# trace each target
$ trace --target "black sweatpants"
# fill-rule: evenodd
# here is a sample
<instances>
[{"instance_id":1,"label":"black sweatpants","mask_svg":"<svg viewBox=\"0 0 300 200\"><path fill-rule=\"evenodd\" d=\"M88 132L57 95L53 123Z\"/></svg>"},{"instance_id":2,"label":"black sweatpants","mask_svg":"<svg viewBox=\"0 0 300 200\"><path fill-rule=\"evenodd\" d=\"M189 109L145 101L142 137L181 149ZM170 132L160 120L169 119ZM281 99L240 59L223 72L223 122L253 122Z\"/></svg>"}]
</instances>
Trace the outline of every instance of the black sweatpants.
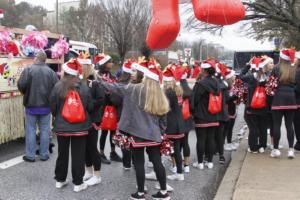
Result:
<instances>
[{"instance_id":1,"label":"black sweatpants","mask_svg":"<svg viewBox=\"0 0 300 200\"><path fill-rule=\"evenodd\" d=\"M188 142L189 138L189 132L187 133L185 133L184 139L183 137L180 141L180 147L183 152L183 156L186 157L190 157L190 151L189 140Z\"/></svg>"},{"instance_id":2,"label":"black sweatpants","mask_svg":"<svg viewBox=\"0 0 300 200\"><path fill-rule=\"evenodd\" d=\"M177 169L177 173L180 174L182 174L182 159L180 145L180 139L175 139L173 140L172 140L174 147L174 151L173 156L175 159Z\"/></svg>"},{"instance_id":3,"label":"black sweatpants","mask_svg":"<svg viewBox=\"0 0 300 200\"><path fill-rule=\"evenodd\" d=\"M294 134L293 121L296 110L277 110L276 111L272 111L273 122L274 132L273 131L274 139L274 149L278 149L280 139L281 135L281 129L282 119L284 116L287 135L289 146L289 148L293 148L294 142Z\"/></svg>"},{"instance_id":4,"label":"black sweatpants","mask_svg":"<svg viewBox=\"0 0 300 200\"><path fill-rule=\"evenodd\" d=\"M220 125L217 127L215 135L215 140L216 144L215 146L216 148L215 147L216 152L218 152L220 156L223 156L224 154L224 137L225 123L227 122L219 121Z\"/></svg>"},{"instance_id":5,"label":"black sweatpants","mask_svg":"<svg viewBox=\"0 0 300 200\"><path fill-rule=\"evenodd\" d=\"M300 145L300 109L298 109L295 111L294 122L294 126L296 139L297 141L295 147L296 145L299 150Z\"/></svg>"},{"instance_id":6,"label":"black sweatpants","mask_svg":"<svg viewBox=\"0 0 300 200\"><path fill-rule=\"evenodd\" d=\"M58 146L58 157L56 162L55 173L55 178L58 182L62 182L66 181L67 176L68 172L69 156L69 149L71 144L71 156L72 162L71 160L72 168L72 174L73 182L75 185L79 185L83 183L83 178L85 171L85 156L86 136L79 136L75 137L73 136L69 137L57 136Z\"/></svg>"},{"instance_id":7,"label":"black sweatpants","mask_svg":"<svg viewBox=\"0 0 300 200\"><path fill-rule=\"evenodd\" d=\"M104 151L105 147L106 139L108 134L108 130L103 130L101 131L100 144L100 150L103 151ZM116 131L110 131L110 140L111 150L114 150L115 149L115 145L112 141L113 135L114 135Z\"/></svg>"},{"instance_id":8,"label":"black sweatpants","mask_svg":"<svg viewBox=\"0 0 300 200\"><path fill-rule=\"evenodd\" d=\"M93 126L89 131L89 135L87 136L86 149L86 156L85 160L87 168L88 167L92 167L93 165L94 171L100 171L101 167L101 160L99 152L97 147L98 139L98 130L96 130Z\"/></svg>"},{"instance_id":9,"label":"black sweatpants","mask_svg":"<svg viewBox=\"0 0 300 200\"><path fill-rule=\"evenodd\" d=\"M224 140L223 140L225 144L225 139L227 139L227 143L230 144L228 143L232 143L232 138L233 130L236 118L230 118L229 121L228 120L225 124L224 131Z\"/></svg>"},{"instance_id":10,"label":"black sweatpants","mask_svg":"<svg viewBox=\"0 0 300 200\"><path fill-rule=\"evenodd\" d=\"M197 149L198 163L203 163L203 158L206 148L207 150L207 152L208 162L212 162L213 157L215 148L215 134L217 127L209 127L207 128L195 128L196 132L197 140ZM207 149L206 147L207 145Z\"/></svg>"},{"instance_id":11,"label":"black sweatpants","mask_svg":"<svg viewBox=\"0 0 300 200\"><path fill-rule=\"evenodd\" d=\"M153 163L154 170L156 174L156 176L160 184L160 186L162 190L166 190L166 172L161 160L160 147L156 146L158 147L147 147L147 152L149 156L150 161ZM141 147L143 148L133 148L132 151L136 175L136 179L138 187L138 192L144 192L145 176L145 168L144 166L145 162L145 158L144 153L145 147Z\"/></svg>"},{"instance_id":12,"label":"black sweatpants","mask_svg":"<svg viewBox=\"0 0 300 200\"><path fill-rule=\"evenodd\" d=\"M265 148L267 147L267 131L268 125L267 120L268 122L268 116L266 115L257 115L251 114L248 116L249 128L250 132L249 130L248 144L251 151L258 151L258 149L262 147Z\"/></svg>"},{"instance_id":13,"label":"black sweatpants","mask_svg":"<svg viewBox=\"0 0 300 200\"><path fill-rule=\"evenodd\" d=\"M132 158L132 154L131 149L122 149L122 153L123 155L122 157L123 167L128 168L132 167L131 166Z\"/></svg>"}]
</instances>

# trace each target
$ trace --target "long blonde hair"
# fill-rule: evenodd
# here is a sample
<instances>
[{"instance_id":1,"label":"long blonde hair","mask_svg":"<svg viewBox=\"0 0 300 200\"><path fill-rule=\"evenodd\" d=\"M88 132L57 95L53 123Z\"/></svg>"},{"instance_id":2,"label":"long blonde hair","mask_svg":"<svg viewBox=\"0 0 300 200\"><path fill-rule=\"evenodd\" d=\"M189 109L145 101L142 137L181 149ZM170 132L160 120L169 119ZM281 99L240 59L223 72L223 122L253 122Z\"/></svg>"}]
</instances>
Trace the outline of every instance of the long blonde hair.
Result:
<instances>
[{"instance_id":1,"label":"long blonde hair","mask_svg":"<svg viewBox=\"0 0 300 200\"><path fill-rule=\"evenodd\" d=\"M87 80L90 75L93 75L94 71L92 65L86 64L82 64L83 76L82 82L85 84L87 83Z\"/></svg>"},{"instance_id":2,"label":"long blonde hair","mask_svg":"<svg viewBox=\"0 0 300 200\"><path fill-rule=\"evenodd\" d=\"M280 66L280 80L279 78L280 83L287 84L294 84L295 82L296 66L291 64L291 62L290 61L286 61L282 59L280 59L279 68Z\"/></svg>"},{"instance_id":3,"label":"long blonde hair","mask_svg":"<svg viewBox=\"0 0 300 200\"><path fill-rule=\"evenodd\" d=\"M166 90L170 89L174 91L175 91L176 95L178 96L182 96L183 94L183 90L181 86L180 85L176 85L176 84L175 80L171 80L173 81L164 81L164 90Z\"/></svg>"},{"instance_id":4,"label":"long blonde hair","mask_svg":"<svg viewBox=\"0 0 300 200\"><path fill-rule=\"evenodd\" d=\"M164 115L168 113L170 109L168 100L164 92L160 86L160 84L156 81L149 78L145 77L143 81L144 88L143 88L145 91L145 100L144 111L154 115L158 115L160 116Z\"/></svg>"}]
</instances>

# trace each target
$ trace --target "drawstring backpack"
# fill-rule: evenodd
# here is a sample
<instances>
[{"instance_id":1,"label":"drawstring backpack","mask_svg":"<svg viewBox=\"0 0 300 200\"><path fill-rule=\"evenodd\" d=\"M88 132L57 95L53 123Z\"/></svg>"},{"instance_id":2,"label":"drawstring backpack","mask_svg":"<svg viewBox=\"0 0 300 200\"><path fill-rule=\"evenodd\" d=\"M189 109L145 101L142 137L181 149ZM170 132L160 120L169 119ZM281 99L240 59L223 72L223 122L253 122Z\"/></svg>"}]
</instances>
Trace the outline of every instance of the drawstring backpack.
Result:
<instances>
[{"instance_id":1,"label":"drawstring backpack","mask_svg":"<svg viewBox=\"0 0 300 200\"><path fill-rule=\"evenodd\" d=\"M209 100L208 111L209 113L215 115L213 114L217 114L221 112L222 110L222 94L220 91L219 95L216 95L212 93L209 94Z\"/></svg>"},{"instance_id":2,"label":"drawstring backpack","mask_svg":"<svg viewBox=\"0 0 300 200\"><path fill-rule=\"evenodd\" d=\"M267 100L265 88L261 86L257 86L253 95L251 103L251 108L256 109L261 109L266 107L266 98Z\"/></svg>"},{"instance_id":3,"label":"drawstring backpack","mask_svg":"<svg viewBox=\"0 0 300 200\"><path fill-rule=\"evenodd\" d=\"M62 117L67 121L70 123L81 123L85 121L86 119L85 111L81 100L79 95L77 91L73 90L69 91L66 97L64 105L62 111Z\"/></svg>"}]
</instances>

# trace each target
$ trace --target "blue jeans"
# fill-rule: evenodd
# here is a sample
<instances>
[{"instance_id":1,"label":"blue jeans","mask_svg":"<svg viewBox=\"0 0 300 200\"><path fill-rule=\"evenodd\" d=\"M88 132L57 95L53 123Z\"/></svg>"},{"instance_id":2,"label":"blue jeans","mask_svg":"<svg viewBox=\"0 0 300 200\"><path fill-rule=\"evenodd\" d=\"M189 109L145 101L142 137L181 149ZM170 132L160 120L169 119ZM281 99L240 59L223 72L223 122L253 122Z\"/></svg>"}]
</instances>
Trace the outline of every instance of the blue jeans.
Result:
<instances>
[{"instance_id":1,"label":"blue jeans","mask_svg":"<svg viewBox=\"0 0 300 200\"><path fill-rule=\"evenodd\" d=\"M26 157L33 160L35 159L36 149L36 131L37 125L38 125L40 132L40 151L39 151L41 160L42 159L48 159L49 157L49 148L50 126L51 114L45 115L34 115L26 114L25 124L26 128Z\"/></svg>"}]
</instances>

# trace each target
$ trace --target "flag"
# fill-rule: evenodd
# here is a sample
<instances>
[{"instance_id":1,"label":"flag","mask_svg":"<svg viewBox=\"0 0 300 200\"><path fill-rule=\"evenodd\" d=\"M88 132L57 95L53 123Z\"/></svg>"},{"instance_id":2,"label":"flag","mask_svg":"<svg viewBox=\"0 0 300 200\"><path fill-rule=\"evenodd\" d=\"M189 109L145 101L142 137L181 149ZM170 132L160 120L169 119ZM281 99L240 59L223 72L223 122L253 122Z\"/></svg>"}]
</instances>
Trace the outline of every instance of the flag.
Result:
<instances>
[{"instance_id":1,"label":"flag","mask_svg":"<svg viewBox=\"0 0 300 200\"><path fill-rule=\"evenodd\" d=\"M0 9L0 19L3 18L4 18L4 10L2 9Z\"/></svg>"}]
</instances>

